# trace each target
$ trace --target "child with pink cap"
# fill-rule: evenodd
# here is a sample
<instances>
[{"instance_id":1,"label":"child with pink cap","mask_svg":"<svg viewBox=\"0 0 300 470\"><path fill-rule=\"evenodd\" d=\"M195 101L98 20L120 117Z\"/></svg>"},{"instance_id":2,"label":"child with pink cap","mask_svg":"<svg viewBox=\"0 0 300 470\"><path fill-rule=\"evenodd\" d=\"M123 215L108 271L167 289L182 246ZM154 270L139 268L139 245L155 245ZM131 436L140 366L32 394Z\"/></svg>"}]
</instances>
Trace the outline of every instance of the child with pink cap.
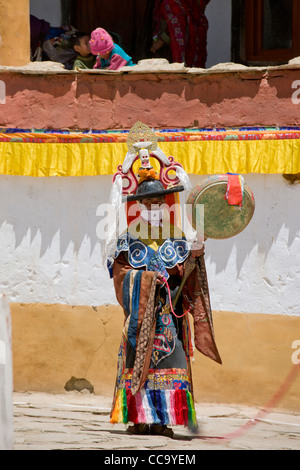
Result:
<instances>
[{"instance_id":1,"label":"child with pink cap","mask_svg":"<svg viewBox=\"0 0 300 470\"><path fill-rule=\"evenodd\" d=\"M95 69L104 68L111 70L117 70L122 67L126 65L131 66L135 65L132 60L132 59L119 45L114 43L112 38L106 30L102 28L97 28L91 33L91 37L89 42L90 48L92 54L97 56L96 62L94 66Z\"/></svg>"}]
</instances>

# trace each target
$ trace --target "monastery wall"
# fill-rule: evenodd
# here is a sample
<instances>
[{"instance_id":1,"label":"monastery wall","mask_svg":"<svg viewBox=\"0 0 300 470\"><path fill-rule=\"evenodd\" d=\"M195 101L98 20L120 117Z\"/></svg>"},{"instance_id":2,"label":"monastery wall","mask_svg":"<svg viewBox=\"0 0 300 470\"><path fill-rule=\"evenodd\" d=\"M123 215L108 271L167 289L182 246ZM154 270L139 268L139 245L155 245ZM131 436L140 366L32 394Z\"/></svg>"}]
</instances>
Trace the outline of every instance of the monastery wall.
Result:
<instances>
[{"instance_id":1,"label":"monastery wall","mask_svg":"<svg viewBox=\"0 0 300 470\"><path fill-rule=\"evenodd\" d=\"M28 144L14 134L14 141L1 141L0 212L0 292L9 298L12 318L14 389L61 392L71 376L88 379L97 394L112 394L115 379L117 356L124 315L115 298L112 282L102 264L102 253L99 206L108 201L112 175L106 166L115 167L123 161L125 144L112 143L114 150L102 156L101 149L108 149L110 144L86 144L80 154L77 144L52 142ZM265 141L189 142L187 147L195 152L192 160L185 157L186 166L195 165L189 170L192 183L197 184L214 167L218 173L226 161L241 165L246 182L255 194L256 208L252 221L240 235L224 241L208 240L206 244L206 259L217 343L224 363L221 367L196 352L193 364L195 399L201 401L253 404L262 407L276 393L299 358L300 289L299 284L300 222L297 214L300 201L299 183L289 184L281 173L299 173L299 138L282 139L272 135L272 130ZM236 64L217 66L206 71L176 70L112 74L78 73L43 69L45 63L22 68L0 67L0 127L5 128L33 129L113 130L129 128L138 120L159 129L174 127L227 128L233 126L299 126L299 99L298 64L272 68L245 68ZM278 404L285 408L299 410L299 377ZM162 142L162 148L177 159L185 146L175 142Z\"/></svg>"},{"instance_id":2,"label":"monastery wall","mask_svg":"<svg viewBox=\"0 0 300 470\"><path fill-rule=\"evenodd\" d=\"M16 390L33 390L53 392L62 392L66 383L72 376L86 378L93 386L97 394L111 394L114 386L118 348L123 324L123 313L116 301L112 282L102 262L102 250L101 219L97 213L99 205L107 202L111 185L111 176L38 178L1 175L0 180L0 243L2 250L0 277L0 291L8 296L11 302L13 341L14 386ZM247 174L245 180L255 195L256 208L252 221L243 232L233 238L225 240L206 240L206 259L217 343L223 360L223 366L218 365L196 352L193 364L195 395L197 401L231 402L263 405L283 382L297 355L295 341L299 340L300 310L299 306L300 222L294 211L300 204L299 184L290 185L281 175ZM299 407L297 393L299 379L279 405L293 410ZM192 184L198 184L204 176L190 175Z\"/></svg>"}]
</instances>

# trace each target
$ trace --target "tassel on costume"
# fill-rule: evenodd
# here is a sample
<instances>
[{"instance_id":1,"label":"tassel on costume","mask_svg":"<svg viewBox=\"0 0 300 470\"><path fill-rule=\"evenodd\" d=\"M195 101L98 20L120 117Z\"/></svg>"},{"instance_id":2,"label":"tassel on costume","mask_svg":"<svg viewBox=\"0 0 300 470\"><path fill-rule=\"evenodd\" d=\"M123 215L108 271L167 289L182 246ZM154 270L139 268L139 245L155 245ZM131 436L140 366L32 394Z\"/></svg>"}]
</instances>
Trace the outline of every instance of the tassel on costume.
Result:
<instances>
[{"instance_id":1,"label":"tassel on costume","mask_svg":"<svg viewBox=\"0 0 300 470\"><path fill-rule=\"evenodd\" d=\"M197 425L196 416L192 395L188 390L147 390L143 389L133 396L130 390L119 389L117 393L117 397L115 405L111 415L111 423L126 423L131 422L135 424L141 423L169 425L173 426L182 425L192 428Z\"/></svg>"}]
</instances>

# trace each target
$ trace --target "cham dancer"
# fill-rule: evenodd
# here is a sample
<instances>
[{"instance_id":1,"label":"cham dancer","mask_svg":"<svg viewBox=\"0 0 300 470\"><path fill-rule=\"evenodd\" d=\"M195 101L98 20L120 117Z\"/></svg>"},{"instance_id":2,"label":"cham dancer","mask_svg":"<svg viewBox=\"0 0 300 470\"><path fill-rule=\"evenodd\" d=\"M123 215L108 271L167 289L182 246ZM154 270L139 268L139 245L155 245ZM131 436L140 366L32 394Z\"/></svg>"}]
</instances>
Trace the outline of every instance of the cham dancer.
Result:
<instances>
[{"instance_id":1,"label":"cham dancer","mask_svg":"<svg viewBox=\"0 0 300 470\"><path fill-rule=\"evenodd\" d=\"M190 363L193 349L191 334L190 319L193 323L194 345L198 351L220 364L221 360L214 337L211 305L205 265L203 243L195 243L190 247L185 236L177 222L176 213L166 210L178 200L179 192L184 191L188 184L188 176L180 164L171 157L167 158L157 144L155 133L141 123L137 123L129 133L128 142L129 150L113 179L112 199L116 205L122 198L126 203L128 227L116 241L108 236L106 252L110 274L114 282L116 297L124 311L124 324L119 352L117 376L110 423L129 423L127 432L133 434L156 434L173 437L172 426L183 425L197 431L197 420L195 411L191 369ZM157 160L161 169L157 173L150 163L150 159ZM139 162L138 180L133 170L134 162ZM176 172L176 179L169 178L170 169ZM190 198L195 199L192 191Z\"/></svg>"}]
</instances>

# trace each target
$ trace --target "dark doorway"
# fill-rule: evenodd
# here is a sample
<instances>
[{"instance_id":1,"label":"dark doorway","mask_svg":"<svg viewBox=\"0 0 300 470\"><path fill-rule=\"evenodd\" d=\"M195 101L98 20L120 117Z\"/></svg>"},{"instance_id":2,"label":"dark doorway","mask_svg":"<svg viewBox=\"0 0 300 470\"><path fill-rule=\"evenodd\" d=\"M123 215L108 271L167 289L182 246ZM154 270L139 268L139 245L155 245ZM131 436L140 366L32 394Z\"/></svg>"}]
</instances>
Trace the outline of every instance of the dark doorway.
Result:
<instances>
[{"instance_id":1,"label":"dark doorway","mask_svg":"<svg viewBox=\"0 0 300 470\"><path fill-rule=\"evenodd\" d=\"M206 47L208 23L205 14L205 9L210 0L88 0L84 1L78 0L62 0L62 7L68 7L70 23L76 28L89 33L97 27L102 27L111 33L113 37L133 59L135 63L144 58L157 57L167 58L171 62L184 62L189 67L205 67L206 57Z\"/></svg>"},{"instance_id":2,"label":"dark doorway","mask_svg":"<svg viewBox=\"0 0 300 470\"><path fill-rule=\"evenodd\" d=\"M70 21L73 26L78 29L89 33L97 27L102 27L111 33L115 34L114 38L134 60L136 62L141 59L150 57L150 50L152 42L152 19L154 4L154 0L84 0L69 0Z\"/></svg>"}]
</instances>

